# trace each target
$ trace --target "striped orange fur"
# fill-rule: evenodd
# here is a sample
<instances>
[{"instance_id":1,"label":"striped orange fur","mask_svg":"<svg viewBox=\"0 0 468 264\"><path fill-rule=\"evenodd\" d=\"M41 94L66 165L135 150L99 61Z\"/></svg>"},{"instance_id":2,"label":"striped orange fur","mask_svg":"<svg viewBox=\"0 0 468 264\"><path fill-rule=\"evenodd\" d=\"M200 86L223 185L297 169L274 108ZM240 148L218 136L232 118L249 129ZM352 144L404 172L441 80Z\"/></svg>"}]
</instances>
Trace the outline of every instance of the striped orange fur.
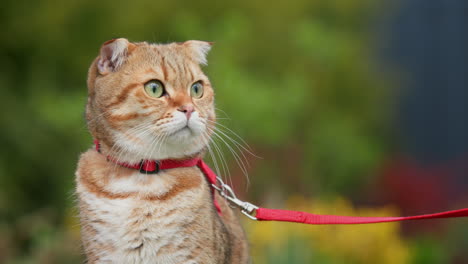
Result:
<instances>
[{"instance_id":1,"label":"striped orange fur","mask_svg":"<svg viewBox=\"0 0 468 264\"><path fill-rule=\"evenodd\" d=\"M134 163L144 159L180 159L203 156L215 122L214 93L209 80L199 66L206 63L206 55L212 43L197 41L166 44L132 43L125 39L115 39L104 43L99 54L90 67L88 77L88 101L86 109L87 124L92 136L101 142L101 154L92 148L81 155L76 173L76 191L78 196L83 247L89 263L245 263L249 263L248 248L246 238L235 214L222 197L216 197L222 210L221 216L216 211L208 182L197 167L171 169L152 175L143 174L138 171L120 166L107 160L105 156L111 156L120 162ZM160 97L152 96L145 88L145 84L158 80L164 87L164 92ZM198 81L203 87L202 97L193 97L191 90Z\"/></svg>"}]
</instances>

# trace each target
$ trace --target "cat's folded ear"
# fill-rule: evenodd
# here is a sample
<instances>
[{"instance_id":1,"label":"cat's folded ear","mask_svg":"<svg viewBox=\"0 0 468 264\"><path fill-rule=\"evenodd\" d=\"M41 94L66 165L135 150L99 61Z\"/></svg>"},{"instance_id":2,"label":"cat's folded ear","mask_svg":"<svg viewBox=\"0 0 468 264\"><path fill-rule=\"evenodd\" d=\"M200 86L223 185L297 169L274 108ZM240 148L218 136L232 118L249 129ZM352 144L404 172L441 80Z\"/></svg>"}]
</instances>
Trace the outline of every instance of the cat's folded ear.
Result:
<instances>
[{"instance_id":1,"label":"cat's folded ear","mask_svg":"<svg viewBox=\"0 0 468 264\"><path fill-rule=\"evenodd\" d=\"M183 43L183 45L187 47L189 50L189 52L193 59L198 63L203 65L207 65L207 54L210 50L213 44L213 42L209 42L196 40L190 40Z\"/></svg>"},{"instance_id":2,"label":"cat's folded ear","mask_svg":"<svg viewBox=\"0 0 468 264\"><path fill-rule=\"evenodd\" d=\"M105 42L102 46L100 50L100 56L97 63L97 67L100 74L103 75L113 72L118 71L119 67L123 65L127 57L132 50L136 47L135 44L131 43L125 38L120 38L114 39Z\"/></svg>"}]
</instances>

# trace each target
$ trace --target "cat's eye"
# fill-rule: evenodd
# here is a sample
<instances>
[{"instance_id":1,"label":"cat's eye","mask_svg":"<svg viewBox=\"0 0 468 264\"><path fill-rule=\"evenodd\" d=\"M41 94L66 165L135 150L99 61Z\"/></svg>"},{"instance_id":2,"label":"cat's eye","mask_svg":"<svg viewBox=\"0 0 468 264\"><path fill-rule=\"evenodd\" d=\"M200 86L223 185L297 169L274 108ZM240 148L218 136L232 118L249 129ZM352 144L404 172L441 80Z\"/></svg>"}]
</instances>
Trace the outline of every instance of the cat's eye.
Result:
<instances>
[{"instance_id":1,"label":"cat's eye","mask_svg":"<svg viewBox=\"0 0 468 264\"><path fill-rule=\"evenodd\" d=\"M145 82L144 88L147 94L151 96L151 97L155 97L158 98L164 95L164 87L162 83L160 81L156 80L152 80L146 83Z\"/></svg>"},{"instance_id":2,"label":"cat's eye","mask_svg":"<svg viewBox=\"0 0 468 264\"><path fill-rule=\"evenodd\" d=\"M197 99L202 97L203 95L204 90L201 81L200 81L193 83L190 90L190 94L193 98L197 98Z\"/></svg>"}]
</instances>

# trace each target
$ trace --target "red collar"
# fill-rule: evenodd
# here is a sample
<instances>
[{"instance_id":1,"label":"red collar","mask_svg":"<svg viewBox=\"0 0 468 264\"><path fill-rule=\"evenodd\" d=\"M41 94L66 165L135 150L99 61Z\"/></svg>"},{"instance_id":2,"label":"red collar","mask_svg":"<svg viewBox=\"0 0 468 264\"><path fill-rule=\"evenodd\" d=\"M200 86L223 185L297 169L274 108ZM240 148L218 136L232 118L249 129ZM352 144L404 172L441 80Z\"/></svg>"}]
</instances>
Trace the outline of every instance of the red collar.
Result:
<instances>
[{"instance_id":1,"label":"red collar","mask_svg":"<svg viewBox=\"0 0 468 264\"><path fill-rule=\"evenodd\" d=\"M111 161L123 167L139 170L141 173L150 174L155 174L162 170L177 168L182 167L192 167L197 165L202 160L199 158L188 159L182 160L175 160L171 159L159 160L143 160L137 163L130 164L132 163L119 162L112 157L111 156L107 156L108 161ZM96 151L101 152L100 144L98 140L94 140Z\"/></svg>"},{"instance_id":2,"label":"red collar","mask_svg":"<svg viewBox=\"0 0 468 264\"><path fill-rule=\"evenodd\" d=\"M217 182L217 177L215 173L204 163L202 159L198 158L189 159L183 160L174 160L170 159L160 160L143 160L138 163L132 164L119 162L110 156L106 156L108 161L110 161L124 167L138 170L142 173L147 174L155 174L162 170L172 169L176 168L185 167L190 167L197 166L205 176L210 184L213 186L215 186ZM222 213L220 207L218 203L214 197L214 193L215 189L212 187L211 189L213 197L214 204L218 212L218 213ZM94 140L95 148L97 152L101 153L100 144L98 140Z\"/></svg>"}]
</instances>

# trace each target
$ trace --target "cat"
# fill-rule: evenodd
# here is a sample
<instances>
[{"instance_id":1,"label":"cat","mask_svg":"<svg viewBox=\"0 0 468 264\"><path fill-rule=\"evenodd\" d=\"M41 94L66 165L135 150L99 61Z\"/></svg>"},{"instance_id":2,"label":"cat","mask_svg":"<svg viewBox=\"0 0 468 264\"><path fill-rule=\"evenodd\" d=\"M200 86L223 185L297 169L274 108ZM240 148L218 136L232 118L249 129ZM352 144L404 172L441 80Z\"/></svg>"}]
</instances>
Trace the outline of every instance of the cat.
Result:
<instances>
[{"instance_id":1,"label":"cat","mask_svg":"<svg viewBox=\"0 0 468 264\"><path fill-rule=\"evenodd\" d=\"M206 56L212 44L208 42L192 40L180 43L154 44L143 42L135 43L123 38L106 41L100 49L100 53L90 66L87 83L88 89L88 99L86 109L87 124L91 134L99 143L98 149L90 149L81 155L76 173L76 190L80 215L82 241L87 263L204 263L250 263L247 240L236 215L225 200L217 194L213 196L208 181L197 166L163 170L153 175L121 165L138 163L142 160L153 160L202 158L207 148L210 136L215 125L214 92L208 78L201 70L201 66L207 64ZM216 208L213 199L219 203L220 213Z\"/></svg>"}]
</instances>

